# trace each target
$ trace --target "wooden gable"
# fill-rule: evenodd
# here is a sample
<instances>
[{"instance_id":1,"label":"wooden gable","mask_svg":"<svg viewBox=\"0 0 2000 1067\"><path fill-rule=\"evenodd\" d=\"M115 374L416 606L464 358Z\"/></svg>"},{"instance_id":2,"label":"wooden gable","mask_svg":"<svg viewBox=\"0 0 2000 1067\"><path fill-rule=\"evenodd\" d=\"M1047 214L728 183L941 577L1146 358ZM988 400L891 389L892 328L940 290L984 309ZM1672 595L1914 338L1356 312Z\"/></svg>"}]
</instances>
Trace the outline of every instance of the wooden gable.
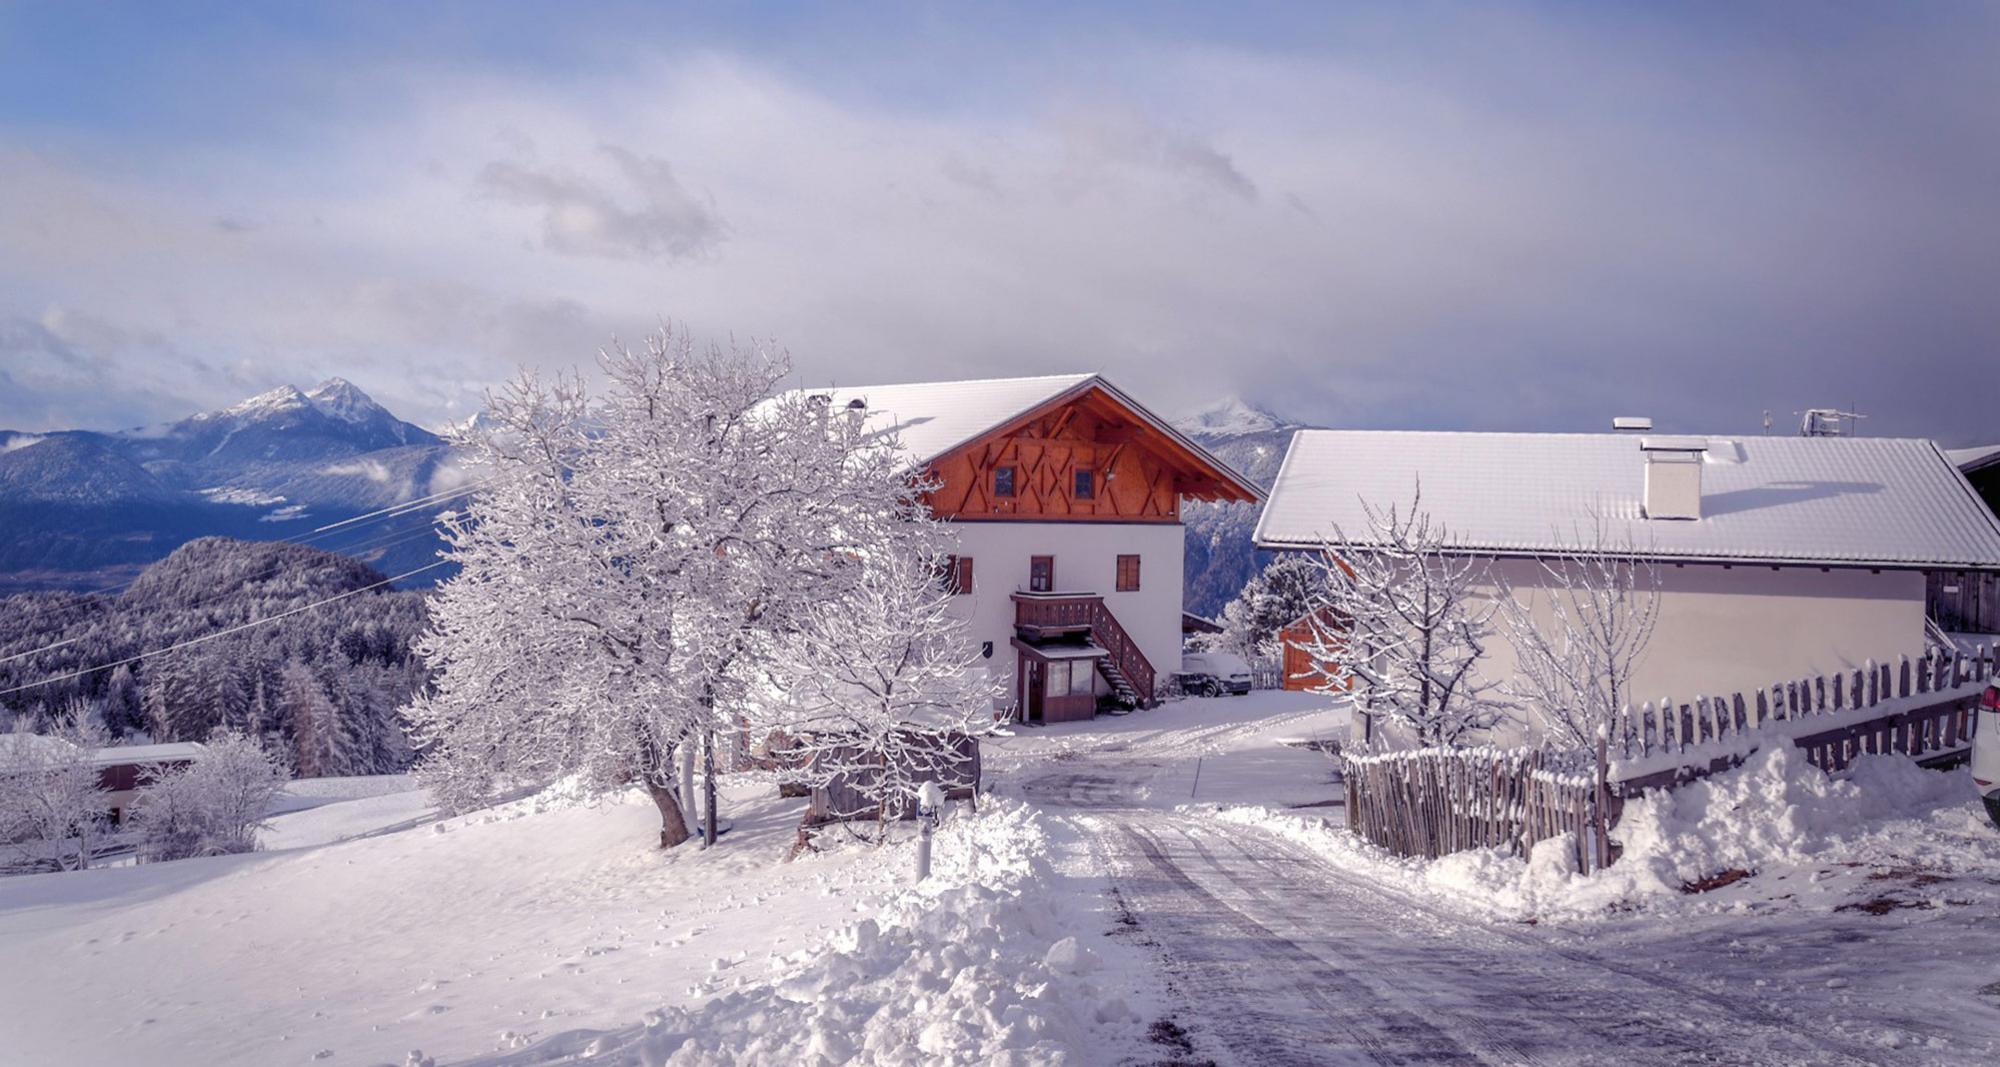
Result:
<instances>
[{"instance_id":1,"label":"wooden gable","mask_svg":"<svg viewBox=\"0 0 2000 1067\"><path fill-rule=\"evenodd\" d=\"M1079 394L1058 399L932 460L929 473L940 484L928 501L938 516L961 521L1020 519L1048 521L1178 522L1180 498L1250 501L1254 499L1203 456L1136 413L1103 389L1092 387ZM1012 467L1012 496L996 492L996 473ZM1088 472L1089 495L1080 494L1078 472Z\"/></svg>"}]
</instances>

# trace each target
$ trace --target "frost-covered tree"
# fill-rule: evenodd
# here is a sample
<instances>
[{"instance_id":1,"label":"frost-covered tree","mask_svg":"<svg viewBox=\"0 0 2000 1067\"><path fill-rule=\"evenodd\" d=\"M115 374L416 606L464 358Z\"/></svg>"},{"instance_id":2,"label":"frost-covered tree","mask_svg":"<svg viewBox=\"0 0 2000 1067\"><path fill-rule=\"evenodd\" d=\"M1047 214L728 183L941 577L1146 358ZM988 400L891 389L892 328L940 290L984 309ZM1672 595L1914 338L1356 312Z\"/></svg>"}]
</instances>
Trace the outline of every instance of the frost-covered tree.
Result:
<instances>
[{"instance_id":1,"label":"frost-covered tree","mask_svg":"<svg viewBox=\"0 0 2000 1067\"><path fill-rule=\"evenodd\" d=\"M67 721L59 722L49 734L34 734L19 730L0 737L0 843L10 844L30 864L49 864L62 871L87 868L110 811L109 794L101 788L99 770L91 757L105 739L79 707L73 706Z\"/></svg>"},{"instance_id":2,"label":"frost-covered tree","mask_svg":"<svg viewBox=\"0 0 2000 1067\"><path fill-rule=\"evenodd\" d=\"M133 819L148 859L155 861L253 851L256 847L256 832L265 824L272 804L288 777L285 766L252 737L226 729L211 737L199 758L188 764L151 770L133 802Z\"/></svg>"},{"instance_id":3,"label":"frost-covered tree","mask_svg":"<svg viewBox=\"0 0 2000 1067\"><path fill-rule=\"evenodd\" d=\"M1280 631L1325 601L1325 578L1320 566L1310 557L1289 555L1277 558L1247 583L1241 592L1224 607L1220 621L1225 630L1220 635L1211 635L1209 645L1252 658L1270 657L1280 654Z\"/></svg>"},{"instance_id":4,"label":"frost-covered tree","mask_svg":"<svg viewBox=\"0 0 2000 1067\"><path fill-rule=\"evenodd\" d=\"M1363 501L1367 527L1357 538L1336 527L1315 558L1324 580L1326 616L1336 622L1315 624L1307 649L1321 674L1320 691L1347 693L1363 721L1366 743L1374 743L1378 724L1398 726L1418 745L1454 745L1499 723L1509 709L1492 683L1475 671L1491 632L1495 605L1479 591L1488 571L1476 558L1454 551L1448 531L1423 509L1420 484L1408 508L1392 505L1385 510Z\"/></svg>"},{"instance_id":5,"label":"frost-covered tree","mask_svg":"<svg viewBox=\"0 0 2000 1067\"><path fill-rule=\"evenodd\" d=\"M801 615L784 639L777 682L787 696L776 708L786 777L814 788L838 780L851 786L871 804L869 810L835 812L843 817L872 813L887 826L902 815L921 781L950 781L960 770L944 740L953 735L981 736L997 728L993 704L1002 689L989 672L965 621L951 612L952 595L939 578L945 565L946 533L940 523L926 517L911 520L898 542L882 546L860 561L859 578L844 596L817 604Z\"/></svg>"},{"instance_id":6,"label":"frost-covered tree","mask_svg":"<svg viewBox=\"0 0 2000 1067\"><path fill-rule=\"evenodd\" d=\"M357 763L351 720L340 713L318 677L303 663L293 661L286 664L279 676L278 712L292 725L294 772L301 777L322 777L355 773Z\"/></svg>"},{"instance_id":7,"label":"frost-covered tree","mask_svg":"<svg viewBox=\"0 0 2000 1067\"><path fill-rule=\"evenodd\" d=\"M436 689L410 707L414 741L432 747L425 774L448 803L475 803L503 782L571 775L593 790L639 781L661 810L663 848L689 836L673 775L676 758L696 750L713 753L712 736L754 712L752 693L773 670L781 639L818 605L843 597L866 557L920 511L904 459L844 412L829 412L823 396L773 392L789 371L783 355L761 347L697 347L684 331L653 335L639 351L614 346L600 357L607 391L594 401L574 376L547 382L529 373L487 402L490 420L466 440L493 479L460 515L446 517L448 556L462 568L437 594L422 651L437 671Z\"/></svg>"},{"instance_id":8,"label":"frost-covered tree","mask_svg":"<svg viewBox=\"0 0 2000 1067\"><path fill-rule=\"evenodd\" d=\"M1539 558L1537 578L1523 590L1502 582L1497 598L1505 632L1516 653L1516 674L1509 686L1511 695L1531 708L1530 724L1556 745L1577 749L1590 747L1631 699L1631 677L1650 640L1658 614L1659 577L1656 564L1636 551L1629 540L1614 540L1600 518L1588 533L1580 530L1570 539L1575 548Z\"/></svg>"}]
</instances>

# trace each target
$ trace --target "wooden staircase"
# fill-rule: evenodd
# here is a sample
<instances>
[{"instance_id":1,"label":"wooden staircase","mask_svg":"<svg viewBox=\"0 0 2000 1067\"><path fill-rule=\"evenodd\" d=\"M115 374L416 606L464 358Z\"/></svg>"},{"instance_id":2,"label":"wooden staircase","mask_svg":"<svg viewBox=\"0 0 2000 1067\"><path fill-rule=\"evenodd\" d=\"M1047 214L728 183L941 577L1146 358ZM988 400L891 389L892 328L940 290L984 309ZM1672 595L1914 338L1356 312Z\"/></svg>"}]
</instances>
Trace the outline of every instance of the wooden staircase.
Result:
<instances>
[{"instance_id":1,"label":"wooden staircase","mask_svg":"<svg viewBox=\"0 0 2000 1067\"><path fill-rule=\"evenodd\" d=\"M1150 707L1157 704L1156 670L1097 593L1019 593L1012 594L1016 605L1016 629L1022 638L1033 641L1056 637L1081 635L1092 644L1105 649L1107 654L1096 662L1118 700L1130 707Z\"/></svg>"}]
</instances>

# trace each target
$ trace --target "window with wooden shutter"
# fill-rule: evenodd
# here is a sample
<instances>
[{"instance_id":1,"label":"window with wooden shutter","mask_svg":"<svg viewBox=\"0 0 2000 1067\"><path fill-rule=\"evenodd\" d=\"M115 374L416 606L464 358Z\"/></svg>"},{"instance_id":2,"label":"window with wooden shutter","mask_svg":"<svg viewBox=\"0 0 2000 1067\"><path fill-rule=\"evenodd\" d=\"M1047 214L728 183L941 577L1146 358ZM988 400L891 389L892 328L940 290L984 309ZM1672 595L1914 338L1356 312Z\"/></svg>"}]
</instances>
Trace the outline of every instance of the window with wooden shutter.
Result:
<instances>
[{"instance_id":1,"label":"window with wooden shutter","mask_svg":"<svg viewBox=\"0 0 2000 1067\"><path fill-rule=\"evenodd\" d=\"M1122 554L1117 557L1116 590L1122 592L1138 591L1140 587L1140 556L1136 554Z\"/></svg>"},{"instance_id":2,"label":"window with wooden shutter","mask_svg":"<svg viewBox=\"0 0 2000 1067\"><path fill-rule=\"evenodd\" d=\"M966 556L955 556L950 558L948 589L954 595L970 595L973 591L973 558Z\"/></svg>"}]
</instances>

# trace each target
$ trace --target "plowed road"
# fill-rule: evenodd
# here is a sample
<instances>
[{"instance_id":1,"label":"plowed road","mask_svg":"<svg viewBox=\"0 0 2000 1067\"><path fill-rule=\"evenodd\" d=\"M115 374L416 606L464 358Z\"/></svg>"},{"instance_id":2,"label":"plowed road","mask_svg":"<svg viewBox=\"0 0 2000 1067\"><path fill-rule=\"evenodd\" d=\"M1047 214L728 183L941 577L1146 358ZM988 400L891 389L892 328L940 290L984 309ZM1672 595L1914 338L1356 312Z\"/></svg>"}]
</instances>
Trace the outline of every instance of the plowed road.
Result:
<instances>
[{"instance_id":1,"label":"plowed road","mask_svg":"<svg viewBox=\"0 0 2000 1067\"><path fill-rule=\"evenodd\" d=\"M1484 923L1451 913L1328 863L1300 847L1249 829L1165 811L1122 806L1133 776L1148 772L1143 761L1122 766L1102 756L1090 764L1043 772L1023 781L1024 793L1083 831L1097 862L1107 871L1132 933L1156 955L1203 1056L1250 1065L1387 1064L1858 1064L1890 1062L1883 1050L1858 1047L1817 1030L1752 997L1732 995L1625 960L1555 943L1528 927Z\"/></svg>"}]
</instances>

